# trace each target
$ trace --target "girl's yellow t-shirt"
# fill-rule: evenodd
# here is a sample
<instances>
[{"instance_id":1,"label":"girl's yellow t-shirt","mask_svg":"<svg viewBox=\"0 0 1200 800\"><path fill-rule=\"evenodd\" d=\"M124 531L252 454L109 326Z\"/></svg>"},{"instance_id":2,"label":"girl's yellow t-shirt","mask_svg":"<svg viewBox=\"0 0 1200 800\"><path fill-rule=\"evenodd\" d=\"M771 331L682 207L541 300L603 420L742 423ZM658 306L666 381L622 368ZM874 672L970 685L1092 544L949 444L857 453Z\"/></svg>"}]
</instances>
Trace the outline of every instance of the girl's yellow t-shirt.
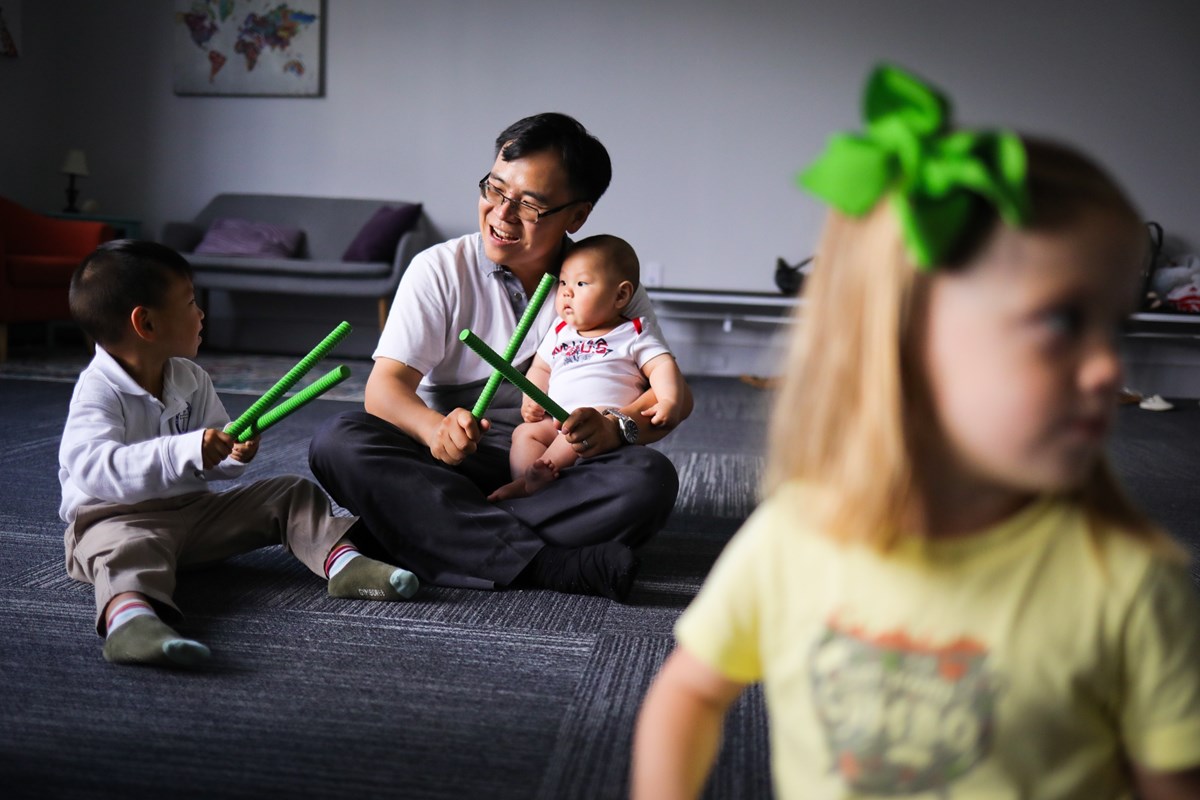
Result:
<instances>
[{"instance_id":1,"label":"girl's yellow t-shirt","mask_svg":"<svg viewBox=\"0 0 1200 800\"><path fill-rule=\"evenodd\" d=\"M1117 531L1091 534L1081 510L1064 501L1046 497L991 529L954 541L907 541L887 556L826 537L805 522L805 490L794 486L765 501L730 542L695 600L675 626L680 646L735 682L762 682L770 719L773 779L780 798L1077 798L1089 800L1130 797L1125 758L1157 771L1200 767L1200 595L1185 570Z\"/></svg>"}]
</instances>

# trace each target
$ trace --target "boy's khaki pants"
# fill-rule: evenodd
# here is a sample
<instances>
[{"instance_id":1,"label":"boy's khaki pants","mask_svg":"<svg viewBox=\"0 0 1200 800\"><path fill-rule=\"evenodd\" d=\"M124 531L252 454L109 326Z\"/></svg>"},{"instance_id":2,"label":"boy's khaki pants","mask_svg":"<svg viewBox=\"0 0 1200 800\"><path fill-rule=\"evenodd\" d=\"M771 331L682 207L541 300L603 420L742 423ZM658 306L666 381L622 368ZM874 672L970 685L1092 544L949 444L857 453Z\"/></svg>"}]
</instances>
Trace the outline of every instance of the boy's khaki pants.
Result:
<instances>
[{"instance_id":1,"label":"boy's khaki pants","mask_svg":"<svg viewBox=\"0 0 1200 800\"><path fill-rule=\"evenodd\" d=\"M315 483L299 476L285 476L268 479L221 493L201 492L128 505L106 504L82 507L76 519L65 531L66 570L73 579L94 584L98 633L105 635L105 610L113 597L124 592L137 592L149 597L159 610L181 615L173 600L177 569L204 565L267 546L281 544L318 576L324 578L324 558L358 518L332 516L328 498Z\"/></svg>"}]
</instances>

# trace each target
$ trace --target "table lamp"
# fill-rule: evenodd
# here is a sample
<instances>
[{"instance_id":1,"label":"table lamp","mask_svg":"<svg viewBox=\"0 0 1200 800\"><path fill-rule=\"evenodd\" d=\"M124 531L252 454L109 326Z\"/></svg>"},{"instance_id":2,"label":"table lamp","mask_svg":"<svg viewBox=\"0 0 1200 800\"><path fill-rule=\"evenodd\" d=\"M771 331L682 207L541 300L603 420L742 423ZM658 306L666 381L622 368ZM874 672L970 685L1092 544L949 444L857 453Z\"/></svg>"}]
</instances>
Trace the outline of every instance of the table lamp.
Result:
<instances>
[{"instance_id":1,"label":"table lamp","mask_svg":"<svg viewBox=\"0 0 1200 800\"><path fill-rule=\"evenodd\" d=\"M76 204L78 193L75 182L77 177L85 177L89 175L84 152L80 149L69 149L60 171L68 175L67 198L67 205L64 211L78 214L79 210Z\"/></svg>"}]
</instances>

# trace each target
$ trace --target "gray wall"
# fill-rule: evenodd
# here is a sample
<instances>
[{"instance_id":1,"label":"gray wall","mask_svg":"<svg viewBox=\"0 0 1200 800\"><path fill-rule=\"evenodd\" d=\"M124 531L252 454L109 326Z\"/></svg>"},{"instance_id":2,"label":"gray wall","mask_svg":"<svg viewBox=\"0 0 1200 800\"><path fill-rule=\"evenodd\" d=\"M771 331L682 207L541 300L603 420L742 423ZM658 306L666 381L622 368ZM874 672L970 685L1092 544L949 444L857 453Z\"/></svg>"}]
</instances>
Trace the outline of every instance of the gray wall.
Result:
<instances>
[{"instance_id":1,"label":"gray wall","mask_svg":"<svg viewBox=\"0 0 1200 800\"><path fill-rule=\"evenodd\" d=\"M419 199L445 235L475 228L474 184L491 163L491 141L499 130L522 115L552 109L575 114L607 143L615 160L615 181L583 232L613 231L631 240L645 263L659 264L665 285L770 291L775 257L796 261L813 250L822 209L794 188L793 177L834 129L857 126L861 80L875 60L888 57L936 80L957 99L959 120L969 124L1002 123L1075 141L1099 157L1126 183L1146 214L1186 241L1200 242L1200 45L1200 5L1192 0L1008 0L988 3L941 0L613 0L583 3L558 0L445 0L421 3L386 0L326 0L326 95L320 99L176 97L171 88L173 13L165 0L20 0L22 57L0 61L0 194L47 211L63 206L65 178L57 172L68 147L85 148L91 169L81 196L98 200L103 213L142 217L152 237L166 220L190 217L219 190Z\"/></svg>"}]
</instances>

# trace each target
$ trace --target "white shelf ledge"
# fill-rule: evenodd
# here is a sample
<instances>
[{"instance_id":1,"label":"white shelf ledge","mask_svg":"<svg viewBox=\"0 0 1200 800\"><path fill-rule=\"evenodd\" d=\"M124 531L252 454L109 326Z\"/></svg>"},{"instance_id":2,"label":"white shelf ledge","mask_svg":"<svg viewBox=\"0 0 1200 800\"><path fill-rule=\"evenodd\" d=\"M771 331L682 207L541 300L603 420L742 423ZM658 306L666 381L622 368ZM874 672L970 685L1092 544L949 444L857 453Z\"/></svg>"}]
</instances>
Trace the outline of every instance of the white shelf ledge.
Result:
<instances>
[{"instance_id":1,"label":"white shelf ledge","mask_svg":"<svg viewBox=\"0 0 1200 800\"><path fill-rule=\"evenodd\" d=\"M1200 325L1200 314L1194 315L1165 313L1143 312L1132 314L1130 319L1135 322L1142 322L1165 323L1187 325Z\"/></svg>"},{"instance_id":2,"label":"white shelf ledge","mask_svg":"<svg viewBox=\"0 0 1200 800\"><path fill-rule=\"evenodd\" d=\"M803 303L799 298L786 296L776 293L745 292L660 287L647 287L646 291L652 301L658 304L676 304L696 306L704 306L771 307L785 309L791 309Z\"/></svg>"}]
</instances>

